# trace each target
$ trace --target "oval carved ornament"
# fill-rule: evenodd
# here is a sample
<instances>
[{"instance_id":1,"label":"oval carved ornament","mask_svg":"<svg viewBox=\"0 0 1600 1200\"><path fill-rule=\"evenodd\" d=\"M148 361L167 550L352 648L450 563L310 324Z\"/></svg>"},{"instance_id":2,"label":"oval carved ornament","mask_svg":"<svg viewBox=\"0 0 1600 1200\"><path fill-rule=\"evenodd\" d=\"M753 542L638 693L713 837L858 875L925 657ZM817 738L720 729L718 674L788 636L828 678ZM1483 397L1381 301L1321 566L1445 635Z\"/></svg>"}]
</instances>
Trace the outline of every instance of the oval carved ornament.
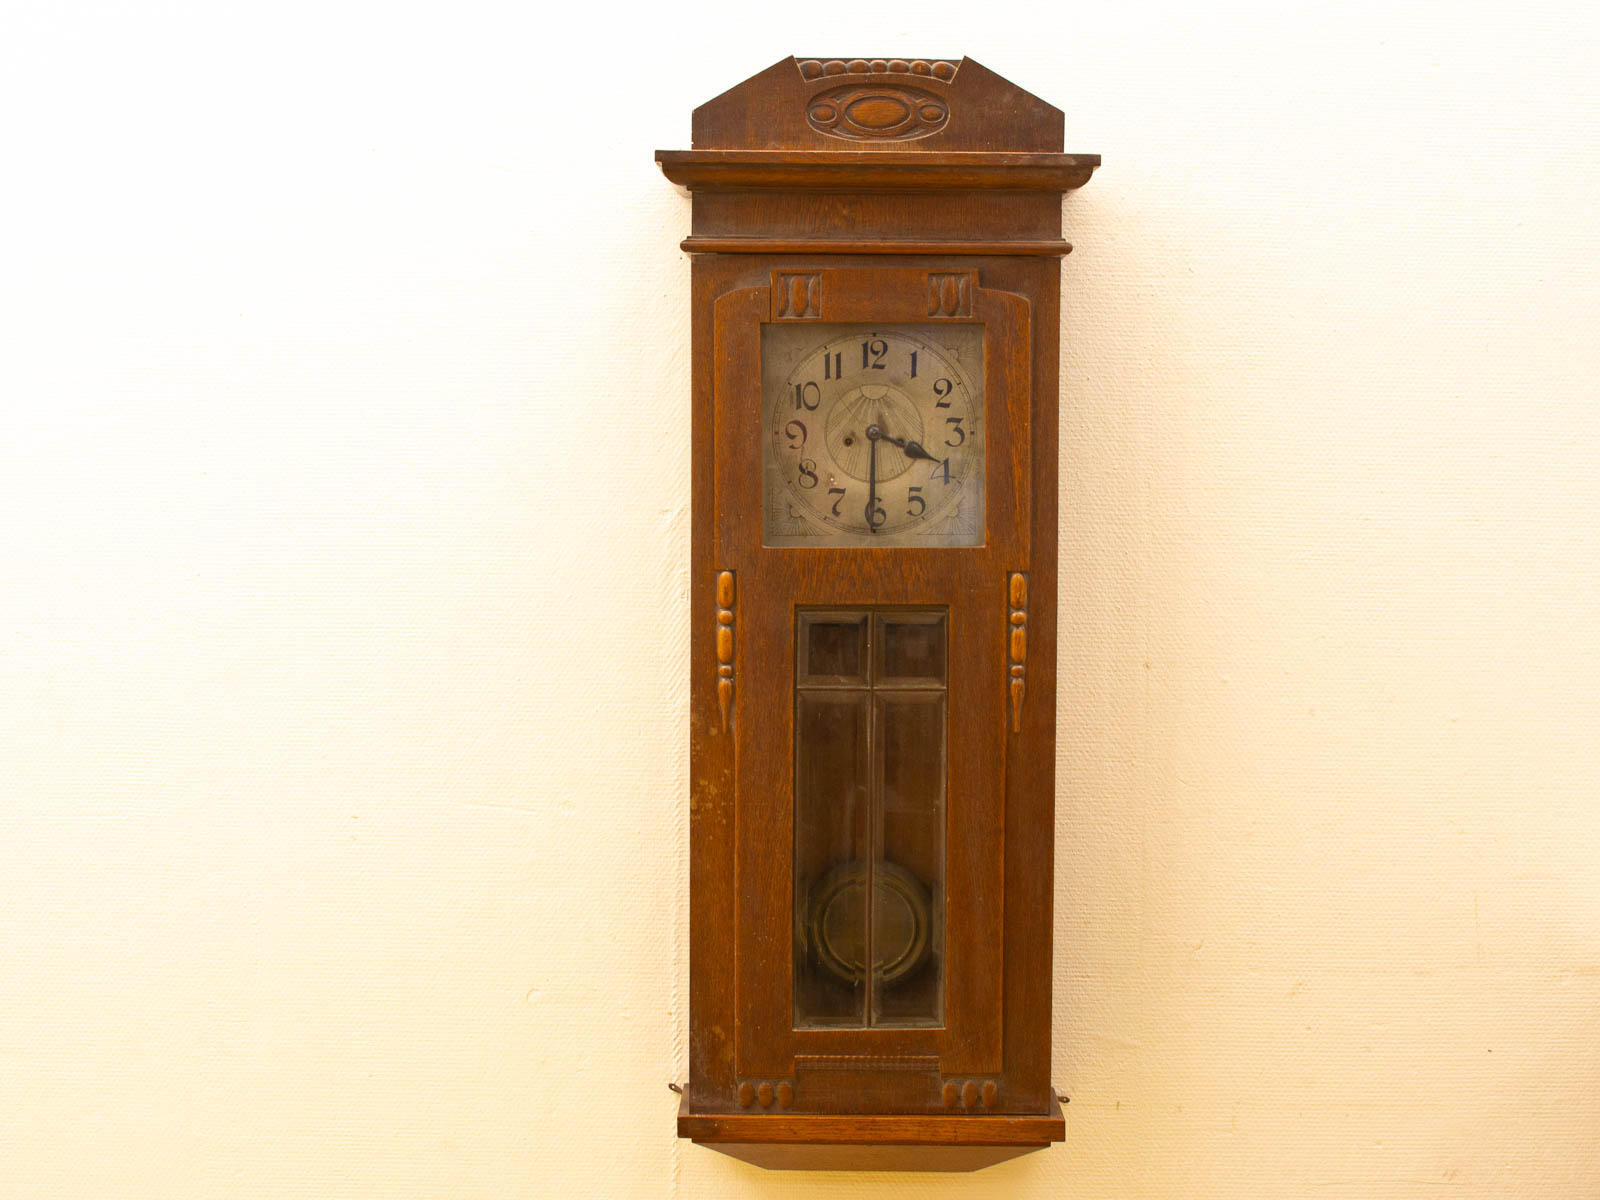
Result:
<instances>
[{"instance_id":1,"label":"oval carved ornament","mask_svg":"<svg viewBox=\"0 0 1600 1200\"><path fill-rule=\"evenodd\" d=\"M924 90L896 83L883 82L840 86L817 94L808 102L807 119L813 128L824 134L850 140L908 140L927 136L943 129L949 117L948 105L942 98Z\"/></svg>"}]
</instances>

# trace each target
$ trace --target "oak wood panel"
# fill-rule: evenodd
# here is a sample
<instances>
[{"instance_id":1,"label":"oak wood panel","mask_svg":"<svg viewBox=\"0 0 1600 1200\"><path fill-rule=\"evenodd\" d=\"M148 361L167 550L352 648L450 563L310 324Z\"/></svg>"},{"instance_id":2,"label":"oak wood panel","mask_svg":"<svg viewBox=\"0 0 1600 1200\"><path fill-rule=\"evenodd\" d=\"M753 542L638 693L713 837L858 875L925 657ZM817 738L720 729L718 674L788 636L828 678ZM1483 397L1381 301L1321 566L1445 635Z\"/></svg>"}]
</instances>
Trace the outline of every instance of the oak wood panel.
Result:
<instances>
[{"instance_id":1,"label":"oak wood panel","mask_svg":"<svg viewBox=\"0 0 1600 1200\"><path fill-rule=\"evenodd\" d=\"M770 286L732 290L715 302L718 561L736 571L740 582L740 713L761 713L760 723L737 725L736 1075L791 1076L796 1054L936 1054L945 1073L1000 1072L1004 930L1004 761L998 734L1004 727L1004 641L993 634L1004 621L1006 572L1027 562L1029 363L1014 352L1027 338L1027 304L1020 297L976 287L972 294L972 319L989 330L985 364L988 544L977 548L772 549L761 546L760 321L778 307ZM792 916L794 610L795 606L948 605L952 662L947 830L946 1021L941 1029L793 1029L789 926ZM929 290L928 269L820 269L820 319L830 322L926 320ZM937 1082L898 1075L862 1084L877 1104L908 1110L938 1107ZM839 1104L834 1088L797 1087L800 1106L828 1108Z\"/></svg>"},{"instance_id":2,"label":"oak wood panel","mask_svg":"<svg viewBox=\"0 0 1600 1200\"><path fill-rule=\"evenodd\" d=\"M992 623L997 695L1003 696L1007 571L1022 567L1030 572L1030 697L1021 732L1007 750L1007 844L1002 909L1018 916L1004 931L1004 1107L1037 1113L1048 1100L1049 1065L1050 849L1053 810L1055 473L1054 462L1057 357L1053 337L1058 309L1049 285L1059 280L1056 261L993 257L978 264L988 292L1013 292L1033 297L1024 343L1033 349L1028 372L1030 450L1016 448L1017 470L1028 470L1028 517L1015 525L1032 543L1030 559L1017 554L994 560ZM737 1022L732 982L738 937L706 937L695 914L691 945L715 944L713 966L697 960L692 971L691 1061L707 1064L703 1081L691 1076L691 1096L703 1111L738 1111L731 1039ZM691 877L692 913L720 912L732 927L738 890L731 833L732 797L721 795L695 806ZM770 313L773 268L821 270L817 263L776 256L697 256L694 265L696 295L706 311L739 284L752 293L746 316L753 326ZM746 544L759 541L759 519L751 510L739 517L712 500L730 448L713 417L697 419L697 432L723 448L707 478L697 461L696 546L709 601L716 571L740 565L740 589L747 585L748 565L717 553L713 529L719 511L750 523ZM729 362L712 335L697 378L696 411L715 409L715 371ZM731 771L729 738L699 738L719 743L710 755L695 755L697 783L706 777L700 761ZM916 258L914 270L971 269L970 259ZM713 668L697 672L696 685L710 689L710 723L717 724ZM759 415L758 379L744 385L754 419ZM792 650L792 632L786 626L775 636L787 662ZM878 263L867 257L826 260L857 268ZM926 594L904 588L883 595L908 601ZM959 550L898 551L933 559ZM749 437L732 442L754 455ZM785 551L801 558L823 551ZM741 594L741 632L748 604ZM998 394L1005 385L990 383L986 390ZM821 591L828 603L845 597ZM697 326L696 345L705 344ZM699 1015L714 1006L715 1016Z\"/></svg>"},{"instance_id":3,"label":"oak wood panel","mask_svg":"<svg viewBox=\"0 0 1600 1200\"><path fill-rule=\"evenodd\" d=\"M724 190L707 188L696 191L691 231L694 239L747 239L780 243L838 239L839 230L881 229L905 243L936 240L986 246L985 253L999 253L994 243L1001 241L1059 243L1061 230L1061 203L1055 191L975 190L961 194L958 202L946 191L900 191L889 194L834 190ZM973 221L981 221L990 232L984 239L972 238Z\"/></svg>"},{"instance_id":4,"label":"oak wood panel","mask_svg":"<svg viewBox=\"0 0 1600 1200\"><path fill-rule=\"evenodd\" d=\"M737 1089L732 1060L732 977L727 965L733 960L736 930L733 899L734 841L733 742L722 730L715 643L716 567L711 519L716 453L714 433L714 386L708 370L696 369L691 376L691 508L690 777L689 1078L685 1099L701 1109L733 1106ZM697 263L691 269L691 359L698 365L712 362L714 339L709 290L716 283Z\"/></svg>"}]
</instances>

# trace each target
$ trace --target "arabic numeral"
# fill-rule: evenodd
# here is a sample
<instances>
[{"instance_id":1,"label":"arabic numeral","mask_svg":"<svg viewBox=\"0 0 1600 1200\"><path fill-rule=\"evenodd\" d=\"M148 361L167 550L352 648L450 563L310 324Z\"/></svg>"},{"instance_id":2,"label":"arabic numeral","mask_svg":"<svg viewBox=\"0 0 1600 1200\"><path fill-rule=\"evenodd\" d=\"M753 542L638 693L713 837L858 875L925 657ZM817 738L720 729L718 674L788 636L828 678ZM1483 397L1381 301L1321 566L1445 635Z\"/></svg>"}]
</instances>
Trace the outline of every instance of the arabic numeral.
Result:
<instances>
[{"instance_id":1,"label":"arabic numeral","mask_svg":"<svg viewBox=\"0 0 1600 1200\"><path fill-rule=\"evenodd\" d=\"M925 513L927 506L925 499L921 494L922 490L921 486L909 486L907 500L908 506L907 515L913 517L919 517ZM917 506L915 508L909 507L913 505Z\"/></svg>"},{"instance_id":2,"label":"arabic numeral","mask_svg":"<svg viewBox=\"0 0 1600 1200\"><path fill-rule=\"evenodd\" d=\"M819 407L821 398L821 389L814 381L796 385L796 408L814 412Z\"/></svg>"},{"instance_id":3,"label":"arabic numeral","mask_svg":"<svg viewBox=\"0 0 1600 1200\"><path fill-rule=\"evenodd\" d=\"M887 341L881 338L873 338L862 342L862 369L886 369L886 365L882 360L887 356L889 348Z\"/></svg>"},{"instance_id":4,"label":"arabic numeral","mask_svg":"<svg viewBox=\"0 0 1600 1200\"><path fill-rule=\"evenodd\" d=\"M797 481L800 487L807 490L817 488L819 480L816 471L816 462L811 459L800 459L798 466L799 475Z\"/></svg>"},{"instance_id":5,"label":"arabic numeral","mask_svg":"<svg viewBox=\"0 0 1600 1200\"><path fill-rule=\"evenodd\" d=\"M807 439L807 428L801 421L791 420L785 427L785 434L790 440L789 450L798 451L802 450Z\"/></svg>"},{"instance_id":6,"label":"arabic numeral","mask_svg":"<svg viewBox=\"0 0 1600 1200\"><path fill-rule=\"evenodd\" d=\"M831 487L828 490L828 495L835 497L831 510L833 515L837 517L841 515L840 510L840 506L847 493L845 488Z\"/></svg>"},{"instance_id":7,"label":"arabic numeral","mask_svg":"<svg viewBox=\"0 0 1600 1200\"><path fill-rule=\"evenodd\" d=\"M947 485L951 482L949 459L945 459L935 465L929 476L929 480L938 480Z\"/></svg>"},{"instance_id":8,"label":"arabic numeral","mask_svg":"<svg viewBox=\"0 0 1600 1200\"><path fill-rule=\"evenodd\" d=\"M954 384L947 378L940 378L935 381L933 388L936 399L935 408L948 408L952 406L948 399L953 390Z\"/></svg>"},{"instance_id":9,"label":"arabic numeral","mask_svg":"<svg viewBox=\"0 0 1600 1200\"><path fill-rule=\"evenodd\" d=\"M964 417L956 416L946 418L947 425L951 426L950 434L955 438L947 437L946 446L956 447L962 445L966 439L966 433L961 423Z\"/></svg>"}]
</instances>

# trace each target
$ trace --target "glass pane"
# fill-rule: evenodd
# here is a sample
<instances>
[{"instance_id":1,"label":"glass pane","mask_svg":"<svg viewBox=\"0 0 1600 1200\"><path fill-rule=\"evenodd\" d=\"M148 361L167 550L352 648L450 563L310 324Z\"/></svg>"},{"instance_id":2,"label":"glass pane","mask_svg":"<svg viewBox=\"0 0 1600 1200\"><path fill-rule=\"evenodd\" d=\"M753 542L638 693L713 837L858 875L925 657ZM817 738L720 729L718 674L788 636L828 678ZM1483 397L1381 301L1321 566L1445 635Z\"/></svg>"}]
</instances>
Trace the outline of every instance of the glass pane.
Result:
<instances>
[{"instance_id":1,"label":"glass pane","mask_svg":"<svg viewBox=\"0 0 1600 1200\"><path fill-rule=\"evenodd\" d=\"M866 684L868 623L865 614L833 613L801 614L801 633L799 649L799 676L802 685L836 683L862 685Z\"/></svg>"},{"instance_id":2,"label":"glass pane","mask_svg":"<svg viewBox=\"0 0 1600 1200\"><path fill-rule=\"evenodd\" d=\"M794 1000L796 1026L861 1025L865 1019L865 975L867 924L863 863L870 855L869 740L869 693L822 690L797 694L795 739Z\"/></svg>"},{"instance_id":3,"label":"glass pane","mask_svg":"<svg viewBox=\"0 0 1600 1200\"><path fill-rule=\"evenodd\" d=\"M939 1026L943 1018L947 614L943 609L813 610L797 611L796 654L794 928L794 1018L796 1027Z\"/></svg>"},{"instance_id":4,"label":"glass pane","mask_svg":"<svg viewBox=\"0 0 1600 1200\"><path fill-rule=\"evenodd\" d=\"M939 613L885 613L878 617L877 639L880 647L877 681L886 686L921 685L942 685L945 681L946 642L944 616Z\"/></svg>"},{"instance_id":5,"label":"glass pane","mask_svg":"<svg viewBox=\"0 0 1600 1200\"><path fill-rule=\"evenodd\" d=\"M939 1025L942 1020L942 983L944 850L945 694L941 693L880 695L875 702L881 786L871 922L871 952L874 968L871 1023L875 1025Z\"/></svg>"}]
</instances>

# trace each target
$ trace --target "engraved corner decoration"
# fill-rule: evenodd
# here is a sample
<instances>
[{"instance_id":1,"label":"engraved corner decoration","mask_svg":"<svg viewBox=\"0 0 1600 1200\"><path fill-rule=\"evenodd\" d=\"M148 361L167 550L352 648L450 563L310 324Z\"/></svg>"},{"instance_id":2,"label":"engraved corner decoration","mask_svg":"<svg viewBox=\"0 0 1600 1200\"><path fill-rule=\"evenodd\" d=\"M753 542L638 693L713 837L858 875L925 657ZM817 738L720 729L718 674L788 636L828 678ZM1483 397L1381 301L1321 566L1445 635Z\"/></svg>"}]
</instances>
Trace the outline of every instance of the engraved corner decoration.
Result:
<instances>
[{"instance_id":1,"label":"engraved corner decoration","mask_svg":"<svg viewBox=\"0 0 1600 1200\"><path fill-rule=\"evenodd\" d=\"M772 312L773 320L820 319L820 274L813 272L798 272L774 271L772 285L773 297Z\"/></svg>"},{"instance_id":2,"label":"engraved corner decoration","mask_svg":"<svg viewBox=\"0 0 1600 1200\"><path fill-rule=\"evenodd\" d=\"M972 312L973 272L930 272L928 276L928 317L970 317Z\"/></svg>"},{"instance_id":3,"label":"engraved corner decoration","mask_svg":"<svg viewBox=\"0 0 1600 1200\"><path fill-rule=\"evenodd\" d=\"M717 576L715 592L717 605L715 639L717 663L717 693L721 719L721 729L725 734L729 730L734 690L734 625L735 577L732 571L720 571Z\"/></svg>"},{"instance_id":4,"label":"engraved corner decoration","mask_svg":"<svg viewBox=\"0 0 1600 1200\"><path fill-rule=\"evenodd\" d=\"M1026 639L1027 607L1027 575L1016 571L1010 574L1008 582L1009 618L1009 688L1012 710L1011 733L1020 733L1021 716L1025 692Z\"/></svg>"}]
</instances>

